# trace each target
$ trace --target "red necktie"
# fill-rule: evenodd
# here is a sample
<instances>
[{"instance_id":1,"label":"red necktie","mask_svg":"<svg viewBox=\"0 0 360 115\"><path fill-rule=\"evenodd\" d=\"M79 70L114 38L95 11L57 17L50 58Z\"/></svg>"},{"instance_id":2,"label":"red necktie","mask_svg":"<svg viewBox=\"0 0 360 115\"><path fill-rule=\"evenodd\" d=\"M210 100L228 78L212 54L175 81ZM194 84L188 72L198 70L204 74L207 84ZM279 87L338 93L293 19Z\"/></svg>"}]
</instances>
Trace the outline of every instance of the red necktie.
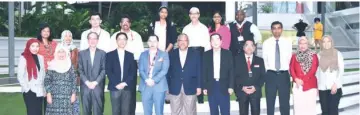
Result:
<instances>
[{"instance_id":1,"label":"red necktie","mask_svg":"<svg viewBox=\"0 0 360 115\"><path fill-rule=\"evenodd\" d=\"M251 70L251 66L250 57L246 57L248 58L247 65L249 73Z\"/></svg>"}]
</instances>

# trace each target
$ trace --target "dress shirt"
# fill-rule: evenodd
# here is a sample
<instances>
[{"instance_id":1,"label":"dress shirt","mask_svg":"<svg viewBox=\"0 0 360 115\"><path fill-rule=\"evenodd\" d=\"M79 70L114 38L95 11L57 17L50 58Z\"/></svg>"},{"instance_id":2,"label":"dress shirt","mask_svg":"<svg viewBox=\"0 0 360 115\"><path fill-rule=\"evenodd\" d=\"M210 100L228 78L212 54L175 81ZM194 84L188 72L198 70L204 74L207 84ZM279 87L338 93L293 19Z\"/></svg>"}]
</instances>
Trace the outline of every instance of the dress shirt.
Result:
<instances>
[{"instance_id":1,"label":"dress shirt","mask_svg":"<svg viewBox=\"0 0 360 115\"><path fill-rule=\"evenodd\" d=\"M262 36L260 31L258 27L254 24L252 22L252 25L250 27L250 32L253 33L254 37L254 40L255 44L260 42L262 40ZM237 21L234 21L234 24L235 22L240 29L244 24L246 21L245 19L241 24L237 23ZM229 25L228 26L227 24L228 28L230 28Z\"/></svg>"},{"instance_id":2,"label":"dress shirt","mask_svg":"<svg viewBox=\"0 0 360 115\"><path fill-rule=\"evenodd\" d=\"M110 34L106 31L102 29L101 28L99 35L99 42L98 40L97 48L98 48L106 52L112 51L109 49L111 48L109 44L110 44L111 40L110 42ZM84 31L81 35L81 37L80 50L84 50L88 48L89 48L88 42L88 38L87 37L90 32L91 32L91 29L90 29L86 31Z\"/></svg>"},{"instance_id":3,"label":"dress shirt","mask_svg":"<svg viewBox=\"0 0 360 115\"><path fill-rule=\"evenodd\" d=\"M137 60L139 59L140 55L144 50L143 42L141 37L136 31L130 30L129 32L119 31L115 33L111 36L111 50L109 51L112 51L118 48L118 46L116 40L116 35L121 32L122 32L126 33L128 38L127 43L125 47L125 50L130 52L134 54L134 59Z\"/></svg>"},{"instance_id":4,"label":"dress shirt","mask_svg":"<svg viewBox=\"0 0 360 115\"><path fill-rule=\"evenodd\" d=\"M158 48L163 51L165 51L167 46L166 45L166 25L161 25L159 21L155 22L155 27L154 31L155 35L157 35L159 37L159 41Z\"/></svg>"},{"instance_id":5,"label":"dress shirt","mask_svg":"<svg viewBox=\"0 0 360 115\"><path fill-rule=\"evenodd\" d=\"M252 64L253 56L253 54L249 55L245 54L246 64L249 59L250 59L250 64ZM249 56L250 58L248 58Z\"/></svg>"},{"instance_id":6,"label":"dress shirt","mask_svg":"<svg viewBox=\"0 0 360 115\"><path fill-rule=\"evenodd\" d=\"M90 49L90 51L91 65L93 66L95 54L96 51L92 51Z\"/></svg>"},{"instance_id":7,"label":"dress shirt","mask_svg":"<svg viewBox=\"0 0 360 115\"><path fill-rule=\"evenodd\" d=\"M124 66L125 51L126 50L119 50L118 48L117 52L118 50L118 55L120 64L121 72L121 82L123 80Z\"/></svg>"},{"instance_id":8,"label":"dress shirt","mask_svg":"<svg viewBox=\"0 0 360 115\"><path fill-rule=\"evenodd\" d=\"M184 68L184 65L186 60L188 49L187 49L184 51L179 50L180 61L181 63L182 68Z\"/></svg>"},{"instance_id":9,"label":"dress shirt","mask_svg":"<svg viewBox=\"0 0 360 115\"><path fill-rule=\"evenodd\" d=\"M276 71L275 64L275 60L276 44L276 40L274 37L270 37L270 38L265 41L264 41L262 49L264 62L266 70L272 70ZM292 42L282 37L280 37L278 42L280 54L280 69L278 70L288 70L292 55Z\"/></svg>"},{"instance_id":10,"label":"dress shirt","mask_svg":"<svg viewBox=\"0 0 360 115\"><path fill-rule=\"evenodd\" d=\"M318 89L321 90L331 90L333 84L335 83L338 89L342 87L342 79L344 71L344 63L342 54L339 51L338 53L338 70L330 72L330 69L327 69L324 73L320 67L318 67L316 77L317 77L318 85ZM320 55L319 54L318 57L320 61L321 59Z\"/></svg>"},{"instance_id":11,"label":"dress shirt","mask_svg":"<svg viewBox=\"0 0 360 115\"><path fill-rule=\"evenodd\" d=\"M208 30L208 29L205 25L200 22L196 25L194 25L191 23L185 26L182 32L183 33L187 34L189 38L189 47L204 47L204 51L210 50L211 49L210 40L210 36Z\"/></svg>"},{"instance_id":12,"label":"dress shirt","mask_svg":"<svg viewBox=\"0 0 360 115\"><path fill-rule=\"evenodd\" d=\"M214 70L214 79L219 79L220 77L220 68L221 54L221 50L217 51L213 50L213 56Z\"/></svg>"}]
</instances>

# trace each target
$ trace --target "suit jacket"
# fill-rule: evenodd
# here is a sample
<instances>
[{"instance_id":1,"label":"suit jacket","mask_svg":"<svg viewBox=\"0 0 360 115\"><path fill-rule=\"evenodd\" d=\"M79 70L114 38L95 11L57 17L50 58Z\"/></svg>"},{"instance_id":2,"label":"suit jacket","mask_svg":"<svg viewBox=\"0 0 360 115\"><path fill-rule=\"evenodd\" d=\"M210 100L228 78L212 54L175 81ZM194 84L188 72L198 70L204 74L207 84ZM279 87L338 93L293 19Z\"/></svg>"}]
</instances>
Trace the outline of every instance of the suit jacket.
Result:
<instances>
[{"instance_id":1,"label":"suit jacket","mask_svg":"<svg viewBox=\"0 0 360 115\"><path fill-rule=\"evenodd\" d=\"M222 93L229 95L228 90L230 88L234 89L234 79L233 62L233 58L232 54L229 50L221 49L220 64L220 80L219 78L220 85L220 89ZM213 50L208 50L210 51L205 52L203 56L203 71L202 69L203 75L203 88L207 90L210 95L212 94L212 90L214 85L214 71L213 54Z\"/></svg>"},{"instance_id":2,"label":"suit jacket","mask_svg":"<svg viewBox=\"0 0 360 115\"><path fill-rule=\"evenodd\" d=\"M170 65L168 75L167 77L169 89L169 93L173 95L178 95L180 94L181 86L183 86L185 94L188 95L194 95L196 94L196 90L197 88L201 88L201 69L200 56L199 52L195 50L191 50L191 48L189 48L187 52L186 59L184 65L184 67L181 66L180 56L179 52L181 51L178 49L176 49L170 53L169 58L170 56Z\"/></svg>"},{"instance_id":3,"label":"suit jacket","mask_svg":"<svg viewBox=\"0 0 360 115\"><path fill-rule=\"evenodd\" d=\"M152 75L153 75L152 78L155 82L155 85L151 87L152 89L153 87L156 92L164 92L168 90L167 80L166 79L166 75L168 71L169 65L169 57L167 53L163 51L159 50L157 52L157 56L155 57L155 61L153 70ZM140 79L139 91L143 91L147 88L151 88L146 84L145 80L149 78L149 50L145 50L140 56L139 61L139 69L141 80Z\"/></svg>"},{"instance_id":4,"label":"suit jacket","mask_svg":"<svg viewBox=\"0 0 360 115\"><path fill-rule=\"evenodd\" d=\"M313 54L312 57L313 58L312 63L310 70L306 73L304 73L302 68L300 64L300 62L298 62L296 58L296 54L293 54L291 59L290 66L290 73L293 79L294 84L295 83L295 79L297 78L301 80L303 80L303 91L306 91L313 88L317 88L317 80L316 75L315 77L319 64L319 63L318 59L317 54Z\"/></svg>"},{"instance_id":5,"label":"suit jacket","mask_svg":"<svg viewBox=\"0 0 360 115\"><path fill-rule=\"evenodd\" d=\"M254 86L256 90L255 94L260 97L261 97L261 87L263 86L264 82L265 74L266 72L263 59L257 56L253 55L252 59L251 64L252 77L249 77L249 72L247 65L247 61L244 53L240 53L242 54L236 55L234 60L235 66L234 64L235 70L235 85L236 89L235 90L237 95L245 95L245 92L242 91L242 87L245 86Z\"/></svg>"},{"instance_id":6,"label":"suit jacket","mask_svg":"<svg viewBox=\"0 0 360 115\"><path fill-rule=\"evenodd\" d=\"M85 84L86 81L97 81L98 83L97 87L104 89L105 81L105 69L106 55L105 51L102 50L97 48L95 52L94 60L93 62L93 66L91 63L90 51L89 49L83 50L79 52L78 61L78 70L80 74L81 84L80 82L82 88L83 87L87 88L87 86Z\"/></svg>"},{"instance_id":7,"label":"suit jacket","mask_svg":"<svg viewBox=\"0 0 360 115\"><path fill-rule=\"evenodd\" d=\"M125 51L124 56L124 60L123 67L123 71L121 71L120 62L118 52L118 50L116 49L106 54L106 73L109 80L108 89L108 90L113 91L117 91L116 85L120 84L120 83L124 82L128 85L123 89L126 90L131 90L135 89L133 80L135 79L136 75L136 63L134 59L134 55L131 53L127 51ZM121 73L123 73L123 78L121 81Z\"/></svg>"}]
</instances>

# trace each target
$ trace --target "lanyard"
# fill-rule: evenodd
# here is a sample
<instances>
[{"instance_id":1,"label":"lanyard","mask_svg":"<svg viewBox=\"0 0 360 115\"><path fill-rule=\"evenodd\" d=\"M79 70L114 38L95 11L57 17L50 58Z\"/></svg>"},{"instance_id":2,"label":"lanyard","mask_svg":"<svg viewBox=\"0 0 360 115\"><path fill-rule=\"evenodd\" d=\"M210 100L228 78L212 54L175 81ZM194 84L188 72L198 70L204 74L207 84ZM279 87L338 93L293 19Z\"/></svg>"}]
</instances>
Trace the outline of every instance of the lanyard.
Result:
<instances>
[{"instance_id":1,"label":"lanyard","mask_svg":"<svg viewBox=\"0 0 360 115\"><path fill-rule=\"evenodd\" d=\"M149 53L149 62L148 62L149 67L148 68L149 68L148 74L150 74L151 69L154 67L154 64L155 64L155 60L158 54L158 52L156 52L155 56L153 57L153 59L151 60L151 57ZM149 52L150 53L150 52Z\"/></svg>"}]
</instances>

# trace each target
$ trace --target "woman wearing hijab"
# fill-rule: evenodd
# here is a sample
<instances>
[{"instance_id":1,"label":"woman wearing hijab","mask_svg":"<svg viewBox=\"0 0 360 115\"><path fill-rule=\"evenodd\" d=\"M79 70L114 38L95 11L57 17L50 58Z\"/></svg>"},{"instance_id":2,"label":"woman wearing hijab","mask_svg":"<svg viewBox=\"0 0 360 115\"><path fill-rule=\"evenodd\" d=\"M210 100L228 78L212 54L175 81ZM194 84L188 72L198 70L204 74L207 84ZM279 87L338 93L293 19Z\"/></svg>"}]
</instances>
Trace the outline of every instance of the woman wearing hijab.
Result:
<instances>
[{"instance_id":1,"label":"woman wearing hijab","mask_svg":"<svg viewBox=\"0 0 360 115\"><path fill-rule=\"evenodd\" d=\"M49 63L49 67L44 81L44 85L47 93L47 98L46 115L73 115L74 108L73 105L76 99L76 94L77 90L76 83L76 75L73 67L71 63L70 54L69 50L61 45L58 45L55 50L54 59Z\"/></svg>"},{"instance_id":2,"label":"woman wearing hijab","mask_svg":"<svg viewBox=\"0 0 360 115\"><path fill-rule=\"evenodd\" d=\"M72 32L68 30L64 30L61 34L61 45L65 48L70 51L70 58L76 74L77 80L76 78L77 86L81 85L80 84L80 80L78 72L77 74L78 58L78 51L77 47L73 44L73 39ZM76 100L74 104L74 115L79 115L80 113L80 106L79 99L80 98L76 97Z\"/></svg>"},{"instance_id":3,"label":"woman wearing hijab","mask_svg":"<svg viewBox=\"0 0 360 115\"><path fill-rule=\"evenodd\" d=\"M303 36L299 38L298 44L298 48L296 52L292 56L290 64L290 72L294 82L292 90L293 94L294 108L294 115L316 115L316 109L317 87L317 79L315 75L318 67L318 58L315 52L308 48L309 43L306 37L304 36Z\"/></svg>"},{"instance_id":4,"label":"woman wearing hijab","mask_svg":"<svg viewBox=\"0 0 360 115\"><path fill-rule=\"evenodd\" d=\"M321 42L321 49L318 55L319 59L319 66L317 74L318 82L319 95L320 103L322 111L322 115L338 115L339 111L338 110L339 102L342 95L342 79L344 71L344 63L342 54L336 49L334 48L334 44L333 40L331 36L324 36Z\"/></svg>"},{"instance_id":5,"label":"woman wearing hijab","mask_svg":"<svg viewBox=\"0 0 360 115\"><path fill-rule=\"evenodd\" d=\"M42 107L44 96L44 90L43 83L45 75L44 58L40 55L38 54L39 48L39 43L37 39L29 39L26 44L26 47L19 60L17 74L17 78L21 86L21 89L27 110L27 115L42 115Z\"/></svg>"},{"instance_id":6,"label":"woman wearing hijab","mask_svg":"<svg viewBox=\"0 0 360 115\"><path fill-rule=\"evenodd\" d=\"M230 45L231 37L230 29L225 25L224 24L224 19L223 21L222 16L220 12L219 11L215 11L213 14L213 18L210 24L209 25L209 31L210 35L215 34L213 33L217 33L221 35L222 39L222 43L221 48L229 50Z\"/></svg>"}]
</instances>

